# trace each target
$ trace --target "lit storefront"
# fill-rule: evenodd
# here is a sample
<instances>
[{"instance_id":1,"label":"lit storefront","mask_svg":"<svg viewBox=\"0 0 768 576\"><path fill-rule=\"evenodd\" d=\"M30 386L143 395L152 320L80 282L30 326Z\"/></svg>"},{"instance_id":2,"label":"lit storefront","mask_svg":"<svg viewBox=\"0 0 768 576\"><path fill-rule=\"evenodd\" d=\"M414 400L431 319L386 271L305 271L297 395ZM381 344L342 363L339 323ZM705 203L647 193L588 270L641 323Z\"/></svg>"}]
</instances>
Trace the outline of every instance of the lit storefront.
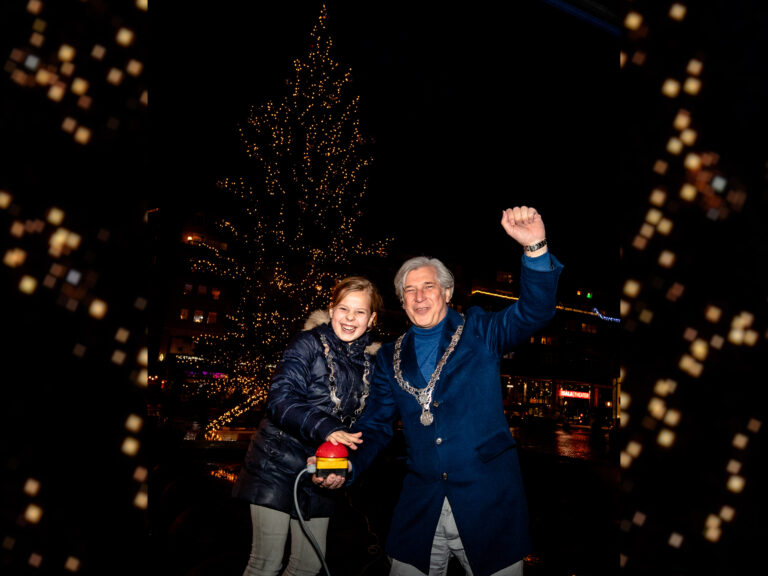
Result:
<instances>
[{"instance_id":1,"label":"lit storefront","mask_svg":"<svg viewBox=\"0 0 768 576\"><path fill-rule=\"evenodd\" d=\"M533 378L503 375L502 379L504 406L507 417L512 425L530 418L547 418L562 424L589 426L596 423L604 427L614 426L617 416L617 410L614 387L609 385L605 386L592 383Z\"/></svg>"},{"instance_id":2,"label":"lit storefront","mask_svg":"<svg viewBox=\"0 0 768 576\"><path fill-rule=\"evenodd\" d=\"M552 400L554 387L553 381L548 379L526 378L504 375L502 379L504 388L504 404L508 419L512 422L532 417L537 418L546 418L551 417Z\"/></svg>"},{"instance_id":3,"label":"lit storefront","mask_svg":"<svg viewBox=\"0 0 768 576\"><path fill-rule=\"evenodd\" d=\"M566 424L584 425L589 423L591 412L591 407L592 393L589 385L582 385L571 383L560 383L558 387L556 408L560 416L561 421Z\"/></svg>"}]
</instances>

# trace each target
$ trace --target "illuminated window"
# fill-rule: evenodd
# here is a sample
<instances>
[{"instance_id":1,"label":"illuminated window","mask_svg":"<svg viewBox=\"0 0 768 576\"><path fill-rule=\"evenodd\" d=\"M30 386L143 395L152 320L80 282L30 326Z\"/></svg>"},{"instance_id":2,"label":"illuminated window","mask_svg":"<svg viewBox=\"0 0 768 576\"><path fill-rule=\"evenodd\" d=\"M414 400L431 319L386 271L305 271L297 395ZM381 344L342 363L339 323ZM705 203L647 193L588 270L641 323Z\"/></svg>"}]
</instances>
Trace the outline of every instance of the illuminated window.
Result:
<instances>
[{"instance_id":1,"label":"illuminated window","mask_svg":"<svg viewBox=\"0 0 768 576\"><path fill-rule=\"evenodd\" d=\"M209 312L207 319L207 323L210 324L215 324L217 320L217 313L215 312Z\"/></svg>"},{"instance_id":2,"label":"illuminated window","mask_svg":"<svg viewBox=\"0 0 768 576\"><path fill-rule=\"evenodd\" d=\"M193 317L193 322L198 323L202 323L204 320L205 315L203 310L195 310Z\"/></svg>"},{"instance_id":3,"label":"illuminated window","mask_svg":"<svg viewBox=\"0 0 768 576\"><path fill-rule=\"evenodd\" d=\"M206 295L207 293L207 286L205 285L199 285L198 288L198 294L201 295Z\"/></svg>"},{"instance_id":4,"label":"illuminated window","mask_svg":"<svg viewBox=\"0 0 768 576\"><path fill-rule=\"evenodd\" d=\"M220 289L216 288L212 288L211 291L211 295L213 299L214 300L218 300L220 299L221 293Z\"/></svg>"},{"instance_id":5,"label":"illuminated window","mask_svg":"<svg viewBox=\"0 0 768 576\"><path fill-rule=\"evenodd\" d=\"M514 276L511 272L501 271L497 271L496 282L512 284L514 280Z\"/></svg>"},{"instance_id":6,"label":"illuminated window","mask_svg":"<svg viewBox=\"0 0 768 576\"><path fill-rule=\"evenodd\" d=\"M184 292L183 290L184 295L187 295L192 293L193 289L193 285L190 283L185 283L184 286Z\"/></svg>"},{"instance_id":7,"label":"illuminated window","mask_svg":"<svg viewBox=\"0 0 768 576\"><path fill-rule=\"evenodd\" d=\"M582 332L593 333L593 334L597 332L597 326L592 324L582 323L581 326L581 330Z\"/></svg>"},{"instance_id":8,"label":"illuminated window","mask_svg":"<svg viewBox=\"0 0 768 576\"><path fill-rule=\"evenodd\" d=\"M189 310L185 308L182 308L180 311L179 318L182 320L187 320L189 316Z\"/></svg>"}]
</instances>

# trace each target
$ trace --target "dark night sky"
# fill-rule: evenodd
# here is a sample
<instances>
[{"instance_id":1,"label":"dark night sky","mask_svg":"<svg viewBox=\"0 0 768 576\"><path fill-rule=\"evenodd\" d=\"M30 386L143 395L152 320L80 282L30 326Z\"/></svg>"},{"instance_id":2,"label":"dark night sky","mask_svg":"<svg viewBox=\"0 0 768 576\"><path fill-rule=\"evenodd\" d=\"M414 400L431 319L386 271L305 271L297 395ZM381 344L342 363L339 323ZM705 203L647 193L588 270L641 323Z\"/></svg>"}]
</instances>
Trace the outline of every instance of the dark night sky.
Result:
<instances>
[{"instance_id":1,"label":"dark night sky","mask_svg":"<svg viewBox=\"0 0 768 576\"><path fill-rule=\"evenodd\" d=\"M370 172L366 223L372 237L395 236L395 252L426 253L451 261L504 264L508 254L519 255L498 224L502 208L532 204L544 215L553 252L566 264L565 284L615 293L619 252L615 214L619 207L614 185L618 158L614 141L618 39L595 24L543 1L503 4L486 2L456 9L437 2L332 2L326 2L335 58L342 68L350 68L360 97L361 128L365 136L375 139L374 164ZM160 152L155 157L168 184L167 199L181 198L201 206L219 202L213 185L218 177L235 175L243 156L235 126L246 118L250 106L282 97L285 79L293 77L293 59L305 57L310 34L319 13L321 2L228 3L172 14L173 6L153 6L153 30L169 30L167 40L157 32L152 89L153 139ZM615 307L616 297L605 305Z\"/></svg>"}]
</instances>

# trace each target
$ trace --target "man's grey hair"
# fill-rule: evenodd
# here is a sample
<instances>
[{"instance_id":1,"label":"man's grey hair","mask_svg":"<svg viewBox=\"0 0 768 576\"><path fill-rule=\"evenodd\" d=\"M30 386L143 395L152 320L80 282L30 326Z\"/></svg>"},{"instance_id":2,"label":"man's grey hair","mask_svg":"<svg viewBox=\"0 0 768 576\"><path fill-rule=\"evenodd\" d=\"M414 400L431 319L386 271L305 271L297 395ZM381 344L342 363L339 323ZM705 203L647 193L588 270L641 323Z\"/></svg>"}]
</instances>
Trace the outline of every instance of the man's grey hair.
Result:
<instances>
[{"instance_id":1,"label":"man's grey hair","mask_svg":"<svg viewBox=\"0 0 768 576\"><path fill-rule=\"evenodd\" d=\"M438 259L425 256L420 256L411 258L403 263L395 276L394 283L396 294L402 304L404 300L404 294L405 282L407 274L415 269L427 266L433 267L436 270L437 280L442 289L449 289L448 299L452 298L454 287L454 277L450 270Z\"/></svg>"}]
</instances>

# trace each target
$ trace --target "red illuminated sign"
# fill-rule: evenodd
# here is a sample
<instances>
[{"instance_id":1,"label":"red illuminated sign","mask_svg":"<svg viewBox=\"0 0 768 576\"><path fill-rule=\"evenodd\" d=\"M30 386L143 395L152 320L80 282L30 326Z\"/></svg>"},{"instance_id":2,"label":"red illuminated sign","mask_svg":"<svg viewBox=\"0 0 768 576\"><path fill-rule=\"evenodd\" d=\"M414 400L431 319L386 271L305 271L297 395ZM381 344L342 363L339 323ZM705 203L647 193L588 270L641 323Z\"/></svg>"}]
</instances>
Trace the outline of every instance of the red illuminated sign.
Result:
<instances>
[{"instance_id":1,"label":"red illuminated sign","mask_svg":"<svg viewBox=\"0 0 768 576\"><path fill-rule=\"evenodd\" d=\"M561 389L559 392L560 396L565 397L588 399L590 398L590 392L582 392L578 391Z\"/></svg>"}]
</instances>

